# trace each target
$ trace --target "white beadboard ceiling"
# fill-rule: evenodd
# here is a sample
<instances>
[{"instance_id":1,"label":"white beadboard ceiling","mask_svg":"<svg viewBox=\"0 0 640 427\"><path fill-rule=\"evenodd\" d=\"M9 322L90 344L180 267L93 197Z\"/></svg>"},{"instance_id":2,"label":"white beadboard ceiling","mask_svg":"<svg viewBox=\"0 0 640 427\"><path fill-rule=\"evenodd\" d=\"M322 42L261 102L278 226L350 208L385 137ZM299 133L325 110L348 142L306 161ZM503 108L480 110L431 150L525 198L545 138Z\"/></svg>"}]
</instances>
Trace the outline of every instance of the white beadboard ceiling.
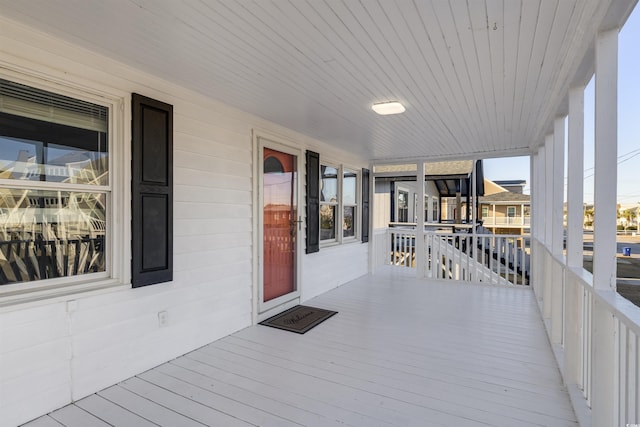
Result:
<instances>
[{"instance_id":1,"label":"white beadboard ceiling","mask_svg":"<svg viewBox=\"0 0 640 427\"><path fill-rule=\"evenodd\" d=\"M311 0L0 0L0 15L70 41L243 110L373 160L465 158L493 157L516 153L527 153L542 142L552 119L562 107L566 91L581 66L590 70L589 60L583 62L597 31L616 9L624 11L612 19L620 22L636 0ZM401 101L408 111L397 116L378 116L369 109L374 102Z\"/></svg>"}]
</instances>

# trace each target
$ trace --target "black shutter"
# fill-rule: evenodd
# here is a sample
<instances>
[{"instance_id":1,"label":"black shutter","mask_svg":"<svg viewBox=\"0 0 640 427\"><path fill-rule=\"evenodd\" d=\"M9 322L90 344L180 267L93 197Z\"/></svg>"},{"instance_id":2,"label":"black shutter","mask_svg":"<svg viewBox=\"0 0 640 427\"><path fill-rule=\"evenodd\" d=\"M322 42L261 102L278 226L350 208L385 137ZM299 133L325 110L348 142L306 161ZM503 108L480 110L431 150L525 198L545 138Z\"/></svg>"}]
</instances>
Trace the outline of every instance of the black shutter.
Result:
<instances>
[{"instance_id":1,"label":"black shutter","mask_svg":"<svg viewBox=\"0 0 640 427\"><path fill-rule=\"evenodd\" d=\"M132 99L132 275L132 287L140 287L172 280L173 258L173 209L173 181L172 177L173 161L173 106L137 94L133 94Z\"/></svg>"},{"instance_id":2,"label":"black shutter","mask_svg":"<svg viewBox=\"0 0 640 427\"><path fill-rule=\"evenodd\" d=\"M319 252L319 220L320 214L319 207L319 183L320 165L318 153L306 150L306 254Z\"/></svg>"},{"instance_id":3,"label":"black shutter","mask_svg":"<svg viewBox=\"0 0 640 427\"><path fill-rule=\"evenodd\" d=\"M369 169L362 168L362 227L361 238L362 242L369 242L369 210L370 188L370 173Z\"/></svg>"}]
</instances>

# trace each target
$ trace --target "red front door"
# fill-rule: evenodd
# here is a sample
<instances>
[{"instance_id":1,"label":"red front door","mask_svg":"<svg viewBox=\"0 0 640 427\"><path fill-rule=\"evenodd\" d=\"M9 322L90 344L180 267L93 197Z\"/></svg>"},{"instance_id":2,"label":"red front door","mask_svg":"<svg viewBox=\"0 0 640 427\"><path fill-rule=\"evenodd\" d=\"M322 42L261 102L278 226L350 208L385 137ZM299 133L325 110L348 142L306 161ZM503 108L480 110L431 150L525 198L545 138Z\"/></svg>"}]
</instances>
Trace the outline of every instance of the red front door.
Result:
<instances>
[{"instance_id":1,"label":"red front door","mask_svg":"<svg viewBox=\"0 0 640 427\"><path fill-rule=\"evenodd\" d=\"M265 147L263 151L263 284L263 303L296 291L295 277L297 209L297 156L270 149Z\"/></svg>"}]
</instances>

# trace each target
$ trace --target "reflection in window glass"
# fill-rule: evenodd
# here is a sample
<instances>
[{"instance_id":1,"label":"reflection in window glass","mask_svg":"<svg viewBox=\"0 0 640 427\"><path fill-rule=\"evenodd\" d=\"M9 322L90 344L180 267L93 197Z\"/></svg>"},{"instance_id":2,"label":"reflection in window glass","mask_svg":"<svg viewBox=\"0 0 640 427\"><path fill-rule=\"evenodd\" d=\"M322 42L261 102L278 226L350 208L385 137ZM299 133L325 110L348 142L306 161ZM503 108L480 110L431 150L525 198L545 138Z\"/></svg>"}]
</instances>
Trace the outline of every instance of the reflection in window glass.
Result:
<instances>
[{"instance_id":1,"label":"reflection in window glass","mask_svg":"<svg viewBox=\"0 0 640 427\"><path fill-rule=\"evenodd\" d=\"M107 108L105 107L40 90L4 80L0 80L0 160L0 178L9 179L97 185L108 185Z\"/></svg>"},{"instance_id":2,"label":"reflection in window glass","mask_svg":"<svg viewBox=\"0 0 640 427\"><path fill-rule=\"evenodd\" d=\"M321 202L325 202L338 203L338 172L336 168L322 165L321 168L322 177L321 186Z\"/></svg>"},{"instance_id":3,"label":"reflection in window glass","mask_svg":"<svg viewBox=\"0 0 640 427\"><path fill-rule=\"evenodd\" d=\"M321 205L320 210L320 240L335 240L336 236L335 218L336 216L336 205Z\"/></svg>"},{"instance_id":4,"label":"reflection in window glass","mask_svg":"<svg viewBox=\"0 0 640 427\"><path fill-rule=\"evenodd\" d=\"M343 210L344 210L343 219L343 237L355 237L356 233L356 213L355 215L356 210L355 206L345 206Z\"/></svg>"},{"instance_id":5,"label":"reflection in window glass","mask_svg":"<svg viewBox=\"0 0 640 427\"><path fill-rule=\"evenodd\" d=\"M432 200L432 214L433 222L439 222L438 202L438 197L434 196Z\"/></svg>"},{"instance_id":6,"label":"reflection in window glass","mask_svg":"<svg viewBox=\"0 0 640 427\"><path fill-rule=\"evenodd\" d=\"M356 214L357 210L356 206L357 202L357 172L348 169L344 169L343 174L343 216L342 220L343 224L343 238L356 237Z\"/></svg>"},{"instance_id":7,"label":"reflection in window glass","mask_svg":"<svg viewBox=\"0 0 640 427\"><path fill-rule=\"evenodd\" d=\"M356 172L345 169L343 177L343 203L346 205L355 205L357 198L357 176Z\"/></svg>"},{"instance_id":8,"label":"reflection in window glass","mask_svg":"<svg viewBox=\"0 0 640 427\"><path fill-rule=\"evenodd\" d=\"M105 259L107 213L107 205L110 195L108 143L108 108L51 92L0 79L0 285L107 271Z\"/></svg>"},{"instance_id":9,"label":"reflection in window glass","mask_svg":"<svg viewBox=\"0 0 640 427\"><path fill-rule=\"evenodd\" d=\"M2 226L0 228L0 285L9 283L35 280L105 271L105 241L106 217L105 194L59 191L0 188L0 217Z\"/></svg>"},{"instance_id":10,"label":"reflection in window glass","mask_svg":"<svg viewBox=\"0 0 640 427\"><path fill-rule=\"evenodd\" d=\"M408 203L409 193L405 191L400 190L398 193L398 215L397 222L408 222Z\"/></svg>"}]
</instances>

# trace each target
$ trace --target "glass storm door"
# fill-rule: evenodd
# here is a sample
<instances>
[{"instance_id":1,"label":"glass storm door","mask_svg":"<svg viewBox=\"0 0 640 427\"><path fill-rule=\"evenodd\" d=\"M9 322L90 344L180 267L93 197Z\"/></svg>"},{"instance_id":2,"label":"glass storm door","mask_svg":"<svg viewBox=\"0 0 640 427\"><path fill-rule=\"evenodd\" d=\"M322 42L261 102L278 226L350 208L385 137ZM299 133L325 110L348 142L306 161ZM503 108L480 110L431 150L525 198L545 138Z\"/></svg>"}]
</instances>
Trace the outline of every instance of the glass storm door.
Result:
<instances>
[{"instance_id":1,"label":"glass storm door","mask_svg":"<svg viewBox=\"0 0 640 427\"><path fill-rule=\"evenodd\" d=\"M263 261L262 304L271 301L276 302L277 299L286 300L286 296L296 292L296 258L298 215L298 191L297 156L264 147L263 152L262 202L263 206Z\"/></svg>"}]
</instances>

